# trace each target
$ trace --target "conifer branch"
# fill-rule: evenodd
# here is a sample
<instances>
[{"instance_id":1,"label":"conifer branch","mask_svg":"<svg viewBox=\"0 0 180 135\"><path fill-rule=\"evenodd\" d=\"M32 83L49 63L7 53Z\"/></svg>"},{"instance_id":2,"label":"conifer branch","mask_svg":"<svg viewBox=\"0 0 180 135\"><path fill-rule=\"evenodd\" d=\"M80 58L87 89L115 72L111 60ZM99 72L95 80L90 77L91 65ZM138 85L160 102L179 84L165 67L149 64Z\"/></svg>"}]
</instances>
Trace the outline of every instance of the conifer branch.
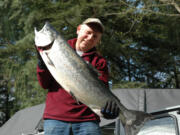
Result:
<instances>
[{"instance_id":1,"label":"conifer branch","mask_svg":"<svg viewBox=\"0 0 180 135\"><path fill-rule=\"evenodd\" d=\"M174 6L176 10L180 13L180 8L178 4L173 0L158 0L161 2L170 4Z\"/></svg>"}]
</instances>

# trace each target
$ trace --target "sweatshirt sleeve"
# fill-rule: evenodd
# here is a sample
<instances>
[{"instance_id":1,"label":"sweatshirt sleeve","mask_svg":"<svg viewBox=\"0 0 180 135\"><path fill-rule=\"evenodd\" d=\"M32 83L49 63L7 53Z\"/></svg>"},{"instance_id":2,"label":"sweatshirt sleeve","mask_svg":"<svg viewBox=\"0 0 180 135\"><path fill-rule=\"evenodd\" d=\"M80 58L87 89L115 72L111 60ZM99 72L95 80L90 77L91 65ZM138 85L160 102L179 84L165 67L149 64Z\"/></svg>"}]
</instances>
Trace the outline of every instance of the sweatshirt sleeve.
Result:
<instances>
[{"instance_id":1,"label":"sweatshirt sleeve","mask_svg":"<svg viewBox=\"0 0 180 135\"><path fill-rule=\"evenodd\" d=\"M37 78L39 83L42 88L50 90L56 91L60 86L53 77L47 68L45 69L38 68L40 67L37 65Z\"/></svg>"},{"instance_id":2,"label":"sweatshirt sleeve","mask_svg":"<svg viewBox=\"0 0 180 135\"><path fill-rule=\"evenodd\" d=\"M103 58L102 57L97 60L96 61L96 65L95 63L96 68L99 72L100 74L99 79L103 81L105 84L105 85L109 87L108 81L109 79L109 74L107 65L107 61Z\"/></svg>"}]
</instances>

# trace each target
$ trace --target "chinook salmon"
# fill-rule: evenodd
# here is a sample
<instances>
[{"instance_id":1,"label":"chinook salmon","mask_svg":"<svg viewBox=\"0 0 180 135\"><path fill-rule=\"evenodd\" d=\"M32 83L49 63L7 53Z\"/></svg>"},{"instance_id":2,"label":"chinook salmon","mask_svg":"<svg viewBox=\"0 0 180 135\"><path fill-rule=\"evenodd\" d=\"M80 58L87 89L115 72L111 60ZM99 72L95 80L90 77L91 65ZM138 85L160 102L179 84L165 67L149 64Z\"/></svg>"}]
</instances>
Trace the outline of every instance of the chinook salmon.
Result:
<instances>
[{"instance_id":1,"label":"chinook salmon","mask_svg":"<svg viewBox=\"0 0 180 135\"><path fill-rule=\"evenodd\" d=\"M87 64L67 43L61 35L47 22L46 23L43 28L39 32L35 27L35 45L40 48L44 48L39 51L42 58L50 72L59 84L74 97L79 101L85 104L90 108L96 113L101 116L100 109L105 106L106 102L112 99L114 99L118 105L120 110L119 117L125 129L126 135L133 135L137 134L140 129L146 121L152 117L150 115L140 111L136 111L127 109L113 93L105 85L102 81L98 79L98 75L91 65Z\"/></svg>"}]
</instances>

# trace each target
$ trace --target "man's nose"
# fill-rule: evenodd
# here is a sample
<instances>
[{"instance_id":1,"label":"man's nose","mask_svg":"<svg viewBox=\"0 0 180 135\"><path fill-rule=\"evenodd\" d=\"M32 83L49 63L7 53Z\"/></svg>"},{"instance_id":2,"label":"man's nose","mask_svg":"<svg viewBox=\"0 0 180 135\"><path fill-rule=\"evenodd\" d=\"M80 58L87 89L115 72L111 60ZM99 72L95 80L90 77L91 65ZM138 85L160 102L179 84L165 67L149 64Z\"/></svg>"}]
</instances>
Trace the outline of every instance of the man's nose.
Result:
<instances>
[{"instance_id":1,"label":"man's nose","mask_svg":"<svg viewBox=\"0 0 180 135\"><path fill-rule=\"evenodd\" d=\"M88 40L92 40L93 38L93 34L89 34L88 36Z\"/></svg>"}]
</instances>

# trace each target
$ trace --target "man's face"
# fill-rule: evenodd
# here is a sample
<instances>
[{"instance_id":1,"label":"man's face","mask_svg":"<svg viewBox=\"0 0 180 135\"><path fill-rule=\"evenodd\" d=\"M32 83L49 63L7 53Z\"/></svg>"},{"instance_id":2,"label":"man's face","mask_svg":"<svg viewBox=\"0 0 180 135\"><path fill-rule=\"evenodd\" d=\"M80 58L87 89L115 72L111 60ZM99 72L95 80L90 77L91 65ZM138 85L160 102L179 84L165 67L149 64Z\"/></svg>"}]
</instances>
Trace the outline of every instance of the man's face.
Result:
<instances>
[{"instance_id":1,"label":"man's face","mask_svg":"<svg viewBox=\"0 0 180 135\"><path fill-rule=\"evenodd\" d=\"M101 33L97 31L96 31L92 28L87 25L83 24L84 25L80 25L77 29L77 33L78 37L77 35L76 50L78 50L84 52L86 52L93 48L94 47L98 44L101 38L102 34L103 33Z\"/></svg>"}]
</instances>

